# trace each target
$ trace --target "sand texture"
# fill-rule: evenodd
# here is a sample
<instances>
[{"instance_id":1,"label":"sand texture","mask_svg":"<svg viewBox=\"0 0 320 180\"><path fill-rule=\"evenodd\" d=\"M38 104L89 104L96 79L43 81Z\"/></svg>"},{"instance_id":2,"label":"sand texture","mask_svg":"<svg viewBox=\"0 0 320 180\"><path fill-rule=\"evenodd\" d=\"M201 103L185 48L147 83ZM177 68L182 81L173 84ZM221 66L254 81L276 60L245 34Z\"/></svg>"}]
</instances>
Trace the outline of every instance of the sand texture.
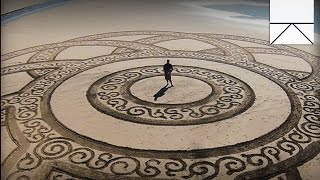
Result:
<instances>
[{"instance_id":1,"label":"sand texture","mask_svg":"<svg viewBox=\"0 0 320 180\"><path fill-rule=\"evenodd\" d=\"M208 1L154 1L148 3L140 1L85 1L79 0L43 10L17 19L2 25L1 84L1 179L178 179L290 179L319 180L320 124L320 86L319 45L290 46L284 45L270 45L268 41L268 21L264 19L237 19L238 14L210 9L215 3ZM168 85L164 77L163 66L168 59L173 66L172 77L173 87ZM247 1L238 1L243 4L266 5Z\"/></svg>"}]
</instances>

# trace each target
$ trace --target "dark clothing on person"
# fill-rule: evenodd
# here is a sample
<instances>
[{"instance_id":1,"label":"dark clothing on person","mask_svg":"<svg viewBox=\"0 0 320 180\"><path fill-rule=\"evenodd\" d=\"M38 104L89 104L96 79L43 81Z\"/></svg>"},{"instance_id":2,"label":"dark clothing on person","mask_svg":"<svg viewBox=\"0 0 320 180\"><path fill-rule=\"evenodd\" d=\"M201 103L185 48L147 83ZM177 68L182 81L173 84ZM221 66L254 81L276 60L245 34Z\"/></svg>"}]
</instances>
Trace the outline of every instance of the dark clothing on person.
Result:
<instances>
[{"instance_id":1,"label":"dark clothing on person","mask_svg":"<svg viewBox=\"0 0 320 180\"><path fill-rule=\"evenodd\" d=\"M171 80L171 72L173 69L172 65L170 63L166 63L163 67L165 75L165 79L167 80Z\"/></svg>"},{"instance_id":2,"label":"dark clothing on person","mask_svg":"<svg viewBox=\"0 0 320 180\"><path fill-rule=\"evenodd\" d=\"M171 64L170 63L167 63L163 66L164 70L164 71L167 75L167 73L171 73L171 72L173 68Z\"/></svg>"},{"instance_id":3,"label":"dark clothing on person","mask_svg":"<svg viewBox=\"0 0 320 180\"><path fill-rule=\"evenodd\" d=\"M168 85L170 81L172 88L173 86L171 78L171 73L173 69L173 66L169 63L169 59L166 64L163 66L164 74L165 78L167 82L167 86Z\"/></svg>"},{"instance_id":4,"label":"dark clothing on person","mask_svg":"<svg viewBox=\"0 0 320 180\"><path fill-rule=\"evenodd\" d=\"M171 80L171 73L165 73L165 79L167 80Z\"/></svg>"}]
</instances>

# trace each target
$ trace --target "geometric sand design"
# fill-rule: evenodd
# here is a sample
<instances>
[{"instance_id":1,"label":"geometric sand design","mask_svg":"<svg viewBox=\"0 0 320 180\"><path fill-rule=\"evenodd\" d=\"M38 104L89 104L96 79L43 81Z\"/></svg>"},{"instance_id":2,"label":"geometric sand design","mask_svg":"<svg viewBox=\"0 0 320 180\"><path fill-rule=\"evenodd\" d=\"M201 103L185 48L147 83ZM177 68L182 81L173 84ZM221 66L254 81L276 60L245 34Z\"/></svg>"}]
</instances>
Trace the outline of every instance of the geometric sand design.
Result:
<instances>
[{"instance_id":1,"label":"geometric sand design","mask_svg":"<svg viewBox=\"0 0 320 180\"><path fill-rule=\"evenodd\" d=\"M1 128L6 130L13 143L7 143L5 149L10 152L2 159L2 177L8 179L116 179L154 178L158 179L255 179L293 177L299 176L298 166L314 158L320 152L320 102L319 98L320 80L319 57L298 49L282 45L270 45L268 41L253 38L232 35L159 31L130 31L92 35L66 41L27 48L6 54L1 56L1 76L10 78L21 73L27 73L33 79L29 80L17 80L11 85L10 80L1 97ZM257 60L257 54L267 54L299 59L311 67L312 72L279 68ZM57 56L69 48L78 46L85 47L106 46L115 48L110 54L106 49L106 54L84 59L69 58L56 60ZM166 90L165 94L155 101L153 95L165 85L160 66L169 58L174 67L173 80L175 86ZM207 44L213 48L191 50L165 48L164 42L184 40L187 39ZM27 62L10 64L14 59L27 54L31 55ZM243 47L235 41L253 43L260 47ZM125 38L145 35L149 37L131 41ZM116 37L120 39L107 39Z\"/></svg>"}]
</instances>

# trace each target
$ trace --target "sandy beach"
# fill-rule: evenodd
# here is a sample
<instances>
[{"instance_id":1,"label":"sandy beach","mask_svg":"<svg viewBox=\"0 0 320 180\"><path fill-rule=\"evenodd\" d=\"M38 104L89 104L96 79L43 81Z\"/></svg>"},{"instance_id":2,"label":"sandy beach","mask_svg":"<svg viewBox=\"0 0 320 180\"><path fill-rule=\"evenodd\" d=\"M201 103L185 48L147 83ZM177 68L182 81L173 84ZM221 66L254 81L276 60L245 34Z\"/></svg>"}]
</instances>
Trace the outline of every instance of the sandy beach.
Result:
<instances>
[{"instance_id":1,"label":"sandy beach","mask_svg":"<svg viewBox=\"0 0 320 180\"><path fill-rule=\"evenodd\" d=\"M97 0L47 1L36 0L27 2L2 2L1 37L1 179L222 179L290 179L319 180L320 154L319 98L320 86L320 34L315 32L315 45L274 45L269 42L268 2L262 1L168 1L107 1ZM172 79L174 87L167 86L162 67L168 59L173 66Z\"/></svg>"}]
</instances>

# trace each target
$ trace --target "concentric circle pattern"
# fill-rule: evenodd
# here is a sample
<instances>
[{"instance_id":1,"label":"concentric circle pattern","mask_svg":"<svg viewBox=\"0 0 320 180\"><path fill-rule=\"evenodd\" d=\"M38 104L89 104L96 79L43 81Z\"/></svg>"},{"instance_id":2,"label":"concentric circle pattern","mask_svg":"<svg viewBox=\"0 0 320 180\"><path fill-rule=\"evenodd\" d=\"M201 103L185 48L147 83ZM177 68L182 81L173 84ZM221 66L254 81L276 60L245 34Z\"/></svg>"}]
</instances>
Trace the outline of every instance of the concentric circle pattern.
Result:
<instances>
[{"instance_id":1,"label":"concentric circle pattern","mask_svg":"<svg viewBox=\"0 0 320 180\"><path fill-rule=\"evenodd\" d=\"M197 124L213 122L233 116L242 112L250 106L254 100L254 94L250 87L239 80L223 73L201 68L191 67L177 66L172 74L175 78L175 82L179 81L180 77L189 77L203 81L208 84L211 91L207 96L200 100L187 103L165 104L158 104L141 100L132 94L130 87L140 80L163 75L162 66L152 66L134 69L131 69L115 73L98 80L89 88L87 97L91 104L100 111L117 118L140 123L159 125L180 125ZM184 88L179 90L183 93L186 89ZM190 97L182 97L187 100ZM190 87L196 84L189 84ZM193 94L193 96L198 96L198 94Z\"/></svg>"},{"instance_id":2,"label":"concentric circle pattern","mask_svg":"<svg viewBox=\"0 0 320 180\"><path fill-rule=\"evenodd\" d=\"M262 179L274 177L311 159L319 153L320 140L319 57L298 49L282 45L271 45L266 41L258 39L233 35L152 31L129 31L92 35L66 41L27 48L2 55L0 60L9 62L25 55L30 55L28 62L1 67L1 77L9 79L22 73L26 73L33 79L25 83L21 80L22 88L15 84L16 88L1 96L1 124L8 129L9 135L17 145L2 163L10 179L48 177L63 171L70 177L74 176L81 179L136 178L191 179ZM112 52L86 59L61 59L61 53L79 46L84 47L106 46L115 48ZM187 39L203 43L213 48L198 50L173 50L163 42L179 41ZM263 55L275 56L305 64L312 70L283 69L283 62L264 59ZM166 59L170 59L174 69L172 76L174 87L166 86L162 69ZM127 37L142 36L149 36L130 41ZM253 47L242 47L246 43Z\"/></svg>"}]
</instances>

